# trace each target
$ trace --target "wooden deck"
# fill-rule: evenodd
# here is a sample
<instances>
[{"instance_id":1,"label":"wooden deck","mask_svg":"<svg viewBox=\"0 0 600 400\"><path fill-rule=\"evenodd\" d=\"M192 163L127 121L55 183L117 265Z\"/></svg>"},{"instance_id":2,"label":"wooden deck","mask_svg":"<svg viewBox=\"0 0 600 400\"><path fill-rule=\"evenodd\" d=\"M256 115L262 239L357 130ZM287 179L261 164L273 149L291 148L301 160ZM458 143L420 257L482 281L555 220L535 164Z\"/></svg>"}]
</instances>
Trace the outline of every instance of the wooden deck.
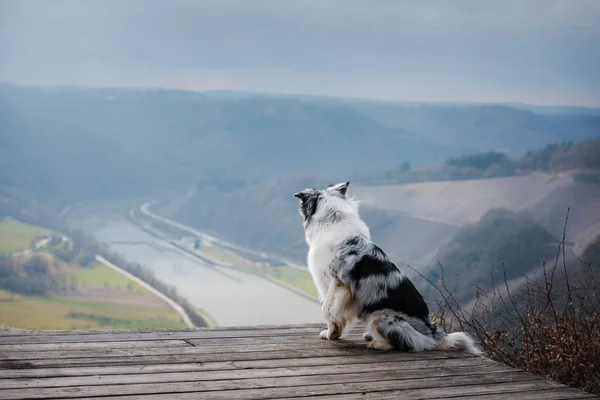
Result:
<instances>
[{"instance_id":1,"label":"wooden deck","mask_svg":"<svg viewBox=\"0 0 600 400\"><path fill-rule=\"evenodd\" d=\"M127 399L256 399L308 398L331 399L436 399L460 398L471 399L542 399L546 400L592 398L596 397L511 368L485 358L474 357L455 352L431 352L418 354L394 352L385 353L367 350L357 329L347 339L329 343L318 338L322 325L255 327L206 330L146 331L113 331L29 332L21 334L0 334L0 399L96 398Z\"/></svg>"}]
</instances>

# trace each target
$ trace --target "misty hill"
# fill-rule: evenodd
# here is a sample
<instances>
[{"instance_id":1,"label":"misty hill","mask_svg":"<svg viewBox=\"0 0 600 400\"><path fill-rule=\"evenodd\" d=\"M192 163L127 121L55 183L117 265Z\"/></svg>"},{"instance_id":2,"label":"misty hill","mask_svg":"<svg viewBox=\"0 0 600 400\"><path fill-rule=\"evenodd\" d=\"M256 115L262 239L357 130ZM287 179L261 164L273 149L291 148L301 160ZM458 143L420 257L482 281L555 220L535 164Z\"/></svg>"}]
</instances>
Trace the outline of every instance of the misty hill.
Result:
<instances>
[{"instance_id":1,"label":"misty hill","mask_svg":"<svg viewBox=\"0 0 600 400\"><path fill-rule=\"evenodd\" d=\"M367 171L357 175L357 181L372 185L377 184L412 183L434 181L466 180L526 175L532 172L559 172L573 170L581 170L576 177L581 180L592 180L598 181L599 175L586 172L600 169L600 139L575 143L567 142L551 144L545 147L532 151L528 151L524 156L516 158L510 157L502 152L493 151L450 157L444 163L418 168L411 168L407 162L393 168L375 171Z\"/></svg>"},{"instance_id":2,"label":"misty hill","mask_svg":"<svg viewBox=\"0 0 600 400\"><path fill-rule=\"evenodd\" d=\"M158 212L217 236L250 248L290 257L301 263L305 261L307 248L305 242L301 219L298 213L298 200L291 195L300 189L308 187L325 187L330 181L307 176L296 176L265 183L241 185L233 187L219 183L204 182L193 192L160 204L155 207ZM361 208L361 215L369 226L375 240L380 244L398 261L413 261L419 259L437 249L435 243L444 243L451 238L458 228L455 224L447 224L416 217L406 212L398 212L380 208L370 204L363 204ZM356 191L350 184L349 195L355 195Z\"/></svg>"},{"instance_id":3,"label":"misty hill","mask_svg":"<svg viewBox=\"0 0 600 400\"><path fill-rule=\"evenodd\" d=\"M459 181L425 182L421 183L355 187L353 193L362 200L364 205L389 213L390 218L399 213L408 214L415 219L414 224L403 224L404 231L413 231L425 224L430 227L433 222L439 226L430 230L443 229L448 232L450 226L459 227L477 222L485 213L494 208L502 208L523 213L529 216L551 234L557 236L561 235L567 210L571 208L567 233L569 240L575 242L575 248L581 251L600 231L600 186L594 179L580 179L580 173L576 171L555 174L541 173L532 173L525 176ZM412 241L424 241L429 243L431 253L419 255L411 246L411 242L406 243L400 242L395 247L397 256L402 256L408 260L427 262L451 237L439 242L429 241L426 232L423 236L416 234L412 236ZM593 173L589 172L583 176L589 177ZM594 176L598 177L597 171Z\"/></svg>"},{"instance_id":4,"label":"misty hill","mask_svg":"<svg viewBox=\"0 0 600 400\"><path fill-rule=\"evenodd\" d=\"M582 110L573 110L573 114L563 114L570 109L564 108L560 114L541 114L531 110L503 105L482 105L462 106L440 105L408 105L400 103L358 103L352 107L357 110L390 127L401 126L409 131L442 145L460 149L465 154L492 150L505 152L508 156L522 156L525 151L543 147L551 143L567 141L577 142L600 137L600 120L596 110L589 110L591 115L581 115Z\"/></svg>"},{"instance_id":5,"label":"misty hill","mask_svg":"<svg viewBox=\"0 0 600 400\"><path fill-rule=\"evenodd\" d=\"M523 153L528 149L557 140L576 141L600 134L600 117L580 115L545 115L504 107L443 107L424 105L414 112L410 107L400 110L396 119L387 121L374 111L388 112L385 103L362 108L353 104L295 97L247 96L160 90L49 88L24 88L4 85L0 90L0 185L35 193L75 200L163 193L166 189L187 190L200 181L267 181L294 174L308 174L349 179L362 172L388 168L407 162L414 167L443 161L450 156L460 155L467 149L506 149ZM437 130L428 117L442 125L466 132ZM515 141L518 135L521 145L517 149ZM468 120L462 125L451 121Z\"/></svg>"},{"instance_id":6,"label":"misty hill","mask_svg":"<svg viewBox=\"0 0 600 400\"><path fill-rule=\"evenodd\" d=\"M188 188L201 179L269 180L291 173L346 174L359 170L394 165L399 160L408 160L416 164L431 162L449 153L445 149L402 129L387 127L351 109L339 106L310 104L299 100L262 98L233 100L215 98L205 94L189 92L107 89L35 89L4 86L0 88L0 158L3 183L25 186L43 192L77 193L79 197L93 198L108 193L116 195L156 191L165 188Z\"/></svg>"},{"instance_id":7,"label":"misty hill","mask_svg":"<svg viewBox=\"0 0 600 400\"><path fill-rule=\"evenodd\" d=\"M500 284L505 278L509 281L540 267L544 261L552 262L556 255L559 240L527 216L519 213L502 209L491 209L483 215L477 223L466 226L458 230L452 239L437 252L435 258L443 267L448 287L458 301L470 299L474 295L476 284L486 290L492 283ZM433 264L430 280L435 281L440 272Z\"/></svg>"}]
</instances>

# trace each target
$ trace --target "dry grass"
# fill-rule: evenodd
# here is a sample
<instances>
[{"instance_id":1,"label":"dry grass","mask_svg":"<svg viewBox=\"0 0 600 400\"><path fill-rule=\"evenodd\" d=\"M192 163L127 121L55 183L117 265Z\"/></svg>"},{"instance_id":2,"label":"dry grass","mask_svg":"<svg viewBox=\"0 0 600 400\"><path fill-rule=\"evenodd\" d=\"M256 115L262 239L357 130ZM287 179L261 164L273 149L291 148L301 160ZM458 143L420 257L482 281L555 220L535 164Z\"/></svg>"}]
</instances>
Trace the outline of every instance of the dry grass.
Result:
<instances>
[{"instance_id":1,"label":"dry grass","mask_svg":"<svg viewBox=\"0 0 600 400\"><path fill-rule=\"evenodd\" d=\"M281 266L273 268L275 278L316 298L318 297L318 293L311 276L308 271L304 271L288 266Z\"/></svg>"}]
</instances>

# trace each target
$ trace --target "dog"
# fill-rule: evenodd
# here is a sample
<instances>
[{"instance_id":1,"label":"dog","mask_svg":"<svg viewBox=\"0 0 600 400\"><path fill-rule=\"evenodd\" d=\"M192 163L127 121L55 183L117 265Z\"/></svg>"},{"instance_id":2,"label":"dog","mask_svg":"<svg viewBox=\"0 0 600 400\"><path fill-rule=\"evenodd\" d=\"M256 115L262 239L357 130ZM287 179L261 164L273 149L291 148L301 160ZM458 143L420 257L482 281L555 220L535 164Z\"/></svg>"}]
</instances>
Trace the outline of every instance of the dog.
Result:
<instances>
[{"instance_id":1,"label":"dog","mask_svg":"<svg viewBox=\"0 0 600 400\"><path fill-rule=\"evenodd\" d=\"M366 323L367 330L362 337L369 342L367 348L381 350L401 350L418 352L428 350L465 350L473 354L482 354L472 339L465 332L446 333L431 322L428 308L422 296L408 278L371 239L369 229L359 215L357 201L346 196L349 181L328 186L324 190L306 189L294 194L299 200L306 241L309 247L308 256L308 268L317 288L327 329L319 333L322 339L335 340L341 337L347 327L358 320Z\"/></svg>"}]
</instances>

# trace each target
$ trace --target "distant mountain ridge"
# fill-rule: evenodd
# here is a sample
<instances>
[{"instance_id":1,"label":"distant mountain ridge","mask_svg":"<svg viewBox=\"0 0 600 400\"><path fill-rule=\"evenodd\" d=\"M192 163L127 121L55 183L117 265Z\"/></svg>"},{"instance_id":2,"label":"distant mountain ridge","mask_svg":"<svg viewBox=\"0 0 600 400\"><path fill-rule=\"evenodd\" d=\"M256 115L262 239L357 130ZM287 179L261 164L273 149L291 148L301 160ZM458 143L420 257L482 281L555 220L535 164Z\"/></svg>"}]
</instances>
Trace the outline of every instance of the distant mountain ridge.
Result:
<instances>
[{"instance_id":1,"label":"distant mountain ridge","mask_svg":"<svg viewBox=\"0 0 600 400\"><path fill-rule=\"evenodd\" d=\"M378 104L402 106L422 106L420 105L430 106L467 107L496 106L513 108L532 111L541 114L556 114L581 115L596 116L600 115L600 108L580 106L558 105L535 105L523 103L501 103L453 101L413 101L387 100L367 98L338 97L332 96L291 94L266 92L259 92L216 90L202 92L215 97L224 98L272 97L273 98L292 98L309 101L317 101L336 102L342 105L371 104Z\"/></svg>"},{"instance_id":2,"label":"distant mountain ridge","mask_svg":"<svg viewBox=\"0 0 600 400\"><path fill-rule=\"evenodd\" d=\"M409 131L445 146L462 149L463 154L493 150L505 152L509 156L523 156L527 151L543 147L549 144L566 141L579 142L600 137L600 113L596 115L564 114L540 114L531 109L519 108L501 105L456 106L436 105L358 104L353 108L388 126L400 126Z\"/></svg>"},{"instance_id":3,"label":"distant mountain ridge","mask_svg":"<svg viewBox=\"0 0 600 400\"><path fill-rule=\"evenodd\" d=\"M114 196L136 191L159 191L165 188L187 189L200 179L225 179L268 180L295 173L340 174L392 165L398 160L421 164L444 158L449 152L444 147L399 128L387 127L352 109L333 105L317 105L297 100L257 98L234 100L213 99L202 93L154 90L33 88L0 87L0 165L4 173L2 178L7 184L25 182L30 189L49 192L63 192L75 195L73 188L79 188L77 195L96 197L103 191L111 191Z\"/></svg>"}]
</instances>

